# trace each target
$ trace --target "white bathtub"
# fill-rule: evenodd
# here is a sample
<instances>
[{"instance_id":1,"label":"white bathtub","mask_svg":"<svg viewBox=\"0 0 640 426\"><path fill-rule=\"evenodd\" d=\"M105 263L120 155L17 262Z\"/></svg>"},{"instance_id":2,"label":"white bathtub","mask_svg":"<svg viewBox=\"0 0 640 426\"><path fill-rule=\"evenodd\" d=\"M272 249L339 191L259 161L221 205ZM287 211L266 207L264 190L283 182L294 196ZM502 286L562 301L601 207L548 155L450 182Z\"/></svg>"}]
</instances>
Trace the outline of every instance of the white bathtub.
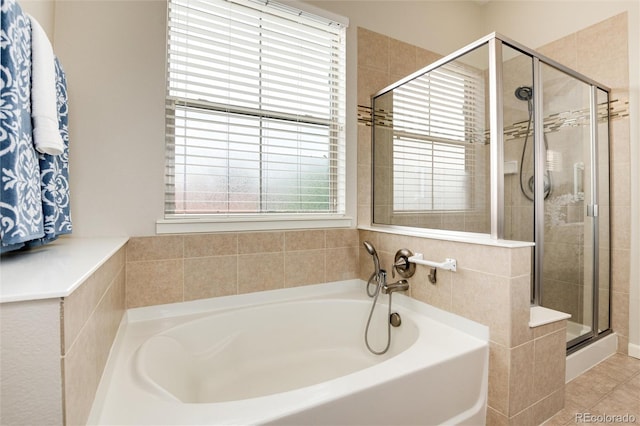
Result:
<instances>
[{"instance_id":1,"label":"white bathtub","mask_svg":"<svg viewBox=\"0 0 640 426\"><path fill-rule=\"evenodd\" d=\"M437 309L397 293L393 297L393 311L400 313L403 325L392 329L392 344L388 353L381 356L371 354L366 348L363 335L372 299L366 296L364 283L358 280L340 282L128 310L119 331L89 418L89 424L129 425L188 424L290 424L303 425L366 424L409 425L458 424L481 425L485 421L488 367L488 327ZM370 341L376 350L386 343L386 296L381 294L372 323Z\"/></svg>"}]
</instances>

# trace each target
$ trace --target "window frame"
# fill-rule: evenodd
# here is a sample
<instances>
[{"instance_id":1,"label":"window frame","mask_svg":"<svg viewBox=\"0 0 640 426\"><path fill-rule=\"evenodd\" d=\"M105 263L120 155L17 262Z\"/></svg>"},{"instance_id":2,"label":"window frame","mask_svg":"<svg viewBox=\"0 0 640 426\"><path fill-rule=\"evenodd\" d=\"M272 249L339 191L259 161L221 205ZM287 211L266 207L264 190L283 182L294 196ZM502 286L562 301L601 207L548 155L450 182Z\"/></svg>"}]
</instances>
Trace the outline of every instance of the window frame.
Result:
<instances>
[{"instance_id":1,"label":"window frame","mask_svg":"<svg viewBox=\"0 0 640 426\"><path fill-rule=\"evenodd\" d=\"M330 185L330 200L342 195L341 206L344 211L276 213L266 212L244 213L210 213L204 214L196 213L188 214L168 212L166 206L170 201L166 182L164 193L164 218L156 221L156 230L157 234L170 233L209 232L224 231L286 229L347 227L353 227L352 218L348 215L349 205L347 197L348 186L346 180L349 168L346 159L346 130L349 120L343 106L341 135L341 150L343 170ZM168 82L165 108L190 108L229 113L234 107L205 101L184 99L180 97L170 96ZM286 4L287 8L294 7L302 11L337 22L345 28L343 46L346 52L348 20L304 3L295 2ZM287 113L273 113L258 109L253 110L240 108L235 108L238 114L247 114L260 119L287 120ZM336 132L334 121L320 118L308 118L308 124L326 126L328 134ZM344 58L341 78L347 79L346 57ZM176 163L167 158L166 167L171 168ZM347 94L345 90L341 103L345 105ZM170 135L168 133L165 145L169 144ZM167 31L167 48L169 48L169 35ZM338 151L331 149L332 155L337 155ZM329 161L329 167L335 167L335 163ZM169 172L165 171L165 179L169 176ZM167 57L166 66L171 66ZM169 72L167 67L167 82L169 78ZM173 118L167 115L167 122ZM171 150L167 149L168 158ZM170 24L167 20L167 30ZM327 146L333 146L330 141Z\"/></svg>"}]
</instances>

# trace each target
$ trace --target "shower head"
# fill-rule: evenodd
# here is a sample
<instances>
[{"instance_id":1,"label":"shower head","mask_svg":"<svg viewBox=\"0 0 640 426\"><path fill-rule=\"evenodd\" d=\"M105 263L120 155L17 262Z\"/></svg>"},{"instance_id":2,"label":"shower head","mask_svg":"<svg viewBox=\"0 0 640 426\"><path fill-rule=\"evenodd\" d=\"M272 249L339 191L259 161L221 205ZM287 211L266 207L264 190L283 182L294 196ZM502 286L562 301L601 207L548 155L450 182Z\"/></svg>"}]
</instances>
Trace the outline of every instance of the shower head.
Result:
<instances>
[{"instance_id":1,"label":"shower head","mask_svg":"<svg viewBox=\"0 0 640 426\"><path fill-rule=\"evenodd\" d=\"M380 274L380 266L379 259L377 253L375 249L371 243L367 241L364 241L363 245L367 251L373 258L374 266L375 270L375 274L378 275Z\"/></svg>"},{"instance_id":2,"label":"shower head","mask_svg":"<svg viewBox=\"0 0 640 426\"><path fill-rule=\"evenodd\" d=\"M376 251L372 244L370 242L366 241L364 241L363 245L370 255L375 256L377 255Z\"/></svg>"},{"instance_id":3,"label":"shower head","mask_svg":"<svg viewBox=\"0 0 640 426\"><path fill-rule=\"evenodd\" d=\"M520 100L525 101L529 101L532 99L533 93L532 88L528 86L519 86L515 91L515 97Z\"/></svg>"}]
</instances>

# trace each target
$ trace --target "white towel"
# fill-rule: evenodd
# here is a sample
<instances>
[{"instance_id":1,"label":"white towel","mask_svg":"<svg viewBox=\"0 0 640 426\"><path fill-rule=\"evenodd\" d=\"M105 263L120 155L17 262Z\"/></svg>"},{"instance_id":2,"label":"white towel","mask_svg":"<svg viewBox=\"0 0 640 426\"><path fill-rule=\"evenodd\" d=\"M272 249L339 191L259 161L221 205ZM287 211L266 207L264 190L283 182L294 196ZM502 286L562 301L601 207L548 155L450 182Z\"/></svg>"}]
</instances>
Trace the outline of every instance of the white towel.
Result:
<instances>
[{"instance_id":1,"label":"white towel","mask_svg":"<svg viewBox=\"0 0 640 426\"><path fill-rule=\"evenodd\" d=\"M33 136L33 140L36 150L41 153L52 155L61 155L64 150L64 144L59 130L56 87L55 58L51 44L45 32L35 18L29 16L32 28L32 85L31 89Z\"/></svg>"}]
</instances>

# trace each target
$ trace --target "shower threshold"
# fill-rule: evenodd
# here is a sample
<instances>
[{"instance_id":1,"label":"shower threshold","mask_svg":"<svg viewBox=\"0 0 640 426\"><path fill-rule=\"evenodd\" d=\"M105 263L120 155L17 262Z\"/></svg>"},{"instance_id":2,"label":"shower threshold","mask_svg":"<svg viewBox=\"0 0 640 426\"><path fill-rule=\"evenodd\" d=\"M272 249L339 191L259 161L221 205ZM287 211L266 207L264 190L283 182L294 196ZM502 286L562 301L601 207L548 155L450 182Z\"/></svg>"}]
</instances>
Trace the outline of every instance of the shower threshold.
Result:
<instances>
[{"instance_id":1,"label":"shower threshold","mask_svg":"<svg viewBox=\"0 0 640 426\"><path fill-rule=\"evenodd\" d=\"M568 355L566 359L566 363L565 384L596 365L617 352L617 334L611 333Z\"/></svg>"}]
</instances>

